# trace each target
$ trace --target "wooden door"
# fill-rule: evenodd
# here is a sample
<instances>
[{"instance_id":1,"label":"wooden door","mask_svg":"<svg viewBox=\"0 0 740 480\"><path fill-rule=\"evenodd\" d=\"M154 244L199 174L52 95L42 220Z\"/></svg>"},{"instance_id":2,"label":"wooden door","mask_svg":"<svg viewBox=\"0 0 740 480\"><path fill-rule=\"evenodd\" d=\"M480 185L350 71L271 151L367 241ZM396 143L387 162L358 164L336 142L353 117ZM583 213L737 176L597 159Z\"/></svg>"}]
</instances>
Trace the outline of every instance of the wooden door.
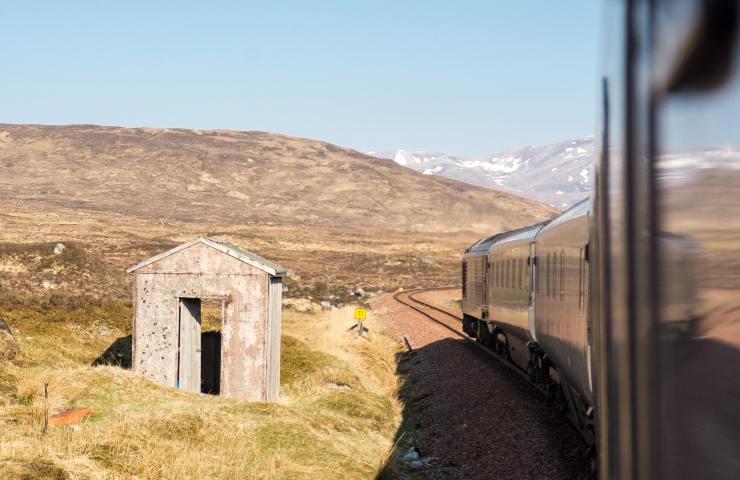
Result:
<instances>
[{"instance_id":1,"label":"wooden door","mask_svg":"<svg viewBox=\"0 0 740 480\"><path fill-rule=\"evenodd\" d=\"M181 389L199 393L201 389L201 320L200 316L201 306L200 298L179 298L179 330L178 353L178 372L177 387Z\"/></svg>"}]
</instances>

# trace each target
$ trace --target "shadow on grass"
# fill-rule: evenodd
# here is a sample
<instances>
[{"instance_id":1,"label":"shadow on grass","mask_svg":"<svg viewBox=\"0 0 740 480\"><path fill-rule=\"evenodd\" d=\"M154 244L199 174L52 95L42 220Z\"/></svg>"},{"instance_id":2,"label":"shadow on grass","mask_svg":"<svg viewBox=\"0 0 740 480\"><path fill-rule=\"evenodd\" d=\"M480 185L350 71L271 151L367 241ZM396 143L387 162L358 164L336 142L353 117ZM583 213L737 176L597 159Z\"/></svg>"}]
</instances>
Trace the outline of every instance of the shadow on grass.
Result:
<instances>
[{"instance_id":1,"label":"shadow on grass","mask_svg":"<svg viewBox=\"0 0 740 480\"><path fill-rule=\"evenodd\" d=\"M132 365L132 335L127 335L129 336L120 337L115 340L101 355L92 362L92 366L108 365L109 366L117 366L126 369L130 369Z\"/></svg>"}]
</instances>

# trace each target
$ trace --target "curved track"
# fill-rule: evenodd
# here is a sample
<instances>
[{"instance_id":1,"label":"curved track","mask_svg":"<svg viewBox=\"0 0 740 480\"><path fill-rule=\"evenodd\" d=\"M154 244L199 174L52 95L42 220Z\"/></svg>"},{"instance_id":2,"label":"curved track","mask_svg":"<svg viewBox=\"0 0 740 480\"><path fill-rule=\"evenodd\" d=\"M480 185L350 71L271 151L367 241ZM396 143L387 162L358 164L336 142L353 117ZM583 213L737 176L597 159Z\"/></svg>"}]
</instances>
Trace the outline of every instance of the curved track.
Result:
<instances>
[{"instance_id":1,"label":"curved track","mask_svg":"<svg viewBox=\"0 0 740 480\"><path fill-rule=\"evenodd\" d=\"M418 299L414 295L422 292L456 289L460 287L439 287L415 289L396 293L392 297L397 301L420 313L429 319L441 325L466 341L473 344L486 354L493 358L523 379L528 385L547 397L547 392L531 379L527 373L516 365L466 334L461 329L462 318L456 314L440 307ZM566 413L566 417L588 444L593 446L591 438L585 432L581 431L577 422L570 413Z\"/></svg>"},{"instance_id":2,"label":"curved track","mask_svg":"<svg viewBox=\"0 0 740 480\"><path fill-rule=\"evenodd\" d=\"M418 299L414 295L424 292L455 289L460 287L450 286L452 287L440 287L416 289L399 292L393 295L394 299L399 302L420 313L432 321L441 325L463 339L473 344L487 354L495 359L525 380L529 385L541 393L542 391L539 386L530 380L529 376L522 370L490 349L475 340L462 331L461 326L462 318L455 314L447 310Z\"/></svg>"},{"instance_id":3,"label":"curved track","mask_svg":"<svg viewBox=\"0 0 740 480\"><path fill-rule=\"evenodd\" d=\"M464 478L482 480L493 478L590 479L588 446L562 413L529 382L525 374L489 349L478 343L462 331L462 312L448 303L460 290L454 287L409 290L379 297L374 303L390 335L414 351L398 356L398 371L402 381L399 395L404 405L404 426L398 431L409 439L403 448L416 447L422 456L437 459L420 475L431 480L448 480Z\"/></svg>"}]
</instances>

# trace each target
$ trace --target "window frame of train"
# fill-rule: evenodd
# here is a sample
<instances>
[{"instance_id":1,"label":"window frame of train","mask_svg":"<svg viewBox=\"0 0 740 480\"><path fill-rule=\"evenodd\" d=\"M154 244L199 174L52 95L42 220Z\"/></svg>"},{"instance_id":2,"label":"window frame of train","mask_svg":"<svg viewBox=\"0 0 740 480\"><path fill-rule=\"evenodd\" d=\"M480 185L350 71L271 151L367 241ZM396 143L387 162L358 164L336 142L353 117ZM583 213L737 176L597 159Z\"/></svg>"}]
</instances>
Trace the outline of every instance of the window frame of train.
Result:
<instances>
[{"instance_id":1,"label":"window frame of train","mask_svg":"<svg viewBox=\"0 0 740 480\"><path fill-rule=\"evenodd\" d=\"M588 251L589 273L589 314L594 344L593 362L597 419L598 471L601 479L640 480L667 478L661 464L662 450L668 447L661 442L662 418L657 399L661 370L656 322L659 318L657 234L659 215L655 176L659 111L661 102L677 90L659 83L661 72L684 82L680 87L700 93L714 87L711 78L701 78L705 71L717 75L717 60L722 60L729 41L736 42L738 15L736 1L705 0L669 1L627 0L604 2L605 36L605 69L601 84L599 125L596 134L597 139L592 238L594 248ZM712 471L707 459L685 447L679 452L696 467ZM673 36L673 42L660 44L661 35ZM676 42L675 33L691 43ZM683 67L706 67L683 72ZM727 39L717 32L730 34Z\"/></svg>"}]
</instances>

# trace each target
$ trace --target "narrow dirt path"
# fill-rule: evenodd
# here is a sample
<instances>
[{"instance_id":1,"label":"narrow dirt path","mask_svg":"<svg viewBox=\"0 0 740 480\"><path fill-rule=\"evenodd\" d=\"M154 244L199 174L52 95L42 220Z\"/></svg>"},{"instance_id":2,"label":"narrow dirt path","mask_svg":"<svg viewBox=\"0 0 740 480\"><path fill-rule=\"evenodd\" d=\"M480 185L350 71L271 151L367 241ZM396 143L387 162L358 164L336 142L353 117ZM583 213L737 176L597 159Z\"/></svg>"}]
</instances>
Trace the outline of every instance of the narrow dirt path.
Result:
<instances>
[{"instance_id":1,"label":"narrow dirt path","mask_svg":"<svg viewBox=\"0 0 740 480\"><path fill-rule=\"evenodd\" d=\"M393 299L392 295L382 295L370 304L391 335L400 341L406 335L415 352L399 356L398 372L405 378L400 394L405 404L401 448L406 450L412 446L417 448L422 459L429 459L427 465L410 470L416 478L433 479L562 479L589 478L589 458L586 445L562 413L520 378L470 343L461 339L448 330ZM418 298L454 312L455 306L451 302L460 291L447 291L417 293Z\"/></svg>"}]
</instances>

